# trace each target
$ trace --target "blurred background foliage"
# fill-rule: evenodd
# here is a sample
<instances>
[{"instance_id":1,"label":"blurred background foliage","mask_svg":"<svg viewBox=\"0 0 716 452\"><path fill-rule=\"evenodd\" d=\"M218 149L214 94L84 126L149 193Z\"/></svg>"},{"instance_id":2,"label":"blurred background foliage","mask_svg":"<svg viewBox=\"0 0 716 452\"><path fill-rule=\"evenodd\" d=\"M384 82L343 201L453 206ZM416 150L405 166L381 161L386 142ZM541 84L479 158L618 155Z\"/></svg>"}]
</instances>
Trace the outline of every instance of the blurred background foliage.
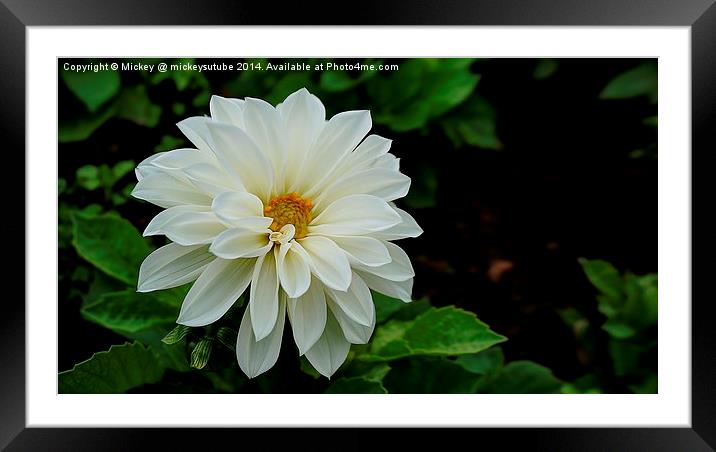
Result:
<instances>
[{"instance_id":1,"label":"blurred background foliage","mask_svg":"<svg viewBox=\"0 0 716 452\"><path fill-rule=\"evenodd\" d=\"M140 59L123 61L155 65L154 70L75 72L62 69L65 63L92 64L100 60L59 60L59 392L157 392L190 393L241 392L466 393L657 393L657 196L657 65L654 59L538 59L365 59L363 64L398 64L395 71L266 71L267 60ZM411 211L426 232L419 238L401 241L416 267L414 302L408 305L375 293L378 324L370 344L353 347L346 363L330 381L319 377L305 359L298 357L287 329L279 362L271 371L249 382L237 367L234 348L244 302L242 298L221 321L204 328L187 328L174 323L187 286L156 293L135 292L139 264L163 239L144 239L140 232L160 209L129 197L135 182L133 167L151 153L191 146L174 125L184 117L208 114L209 96L258 97L275 104L302 86L321 97L329 116L350 109L371 109L375 133L394 139L392 152L401 159L401 170L412 178L410 194L397 203ZM240 71L155 71L157 63L246 63L256 69ZM356 61L310 59L269 61L274 64Z\"/></svg>"}]
</instances>

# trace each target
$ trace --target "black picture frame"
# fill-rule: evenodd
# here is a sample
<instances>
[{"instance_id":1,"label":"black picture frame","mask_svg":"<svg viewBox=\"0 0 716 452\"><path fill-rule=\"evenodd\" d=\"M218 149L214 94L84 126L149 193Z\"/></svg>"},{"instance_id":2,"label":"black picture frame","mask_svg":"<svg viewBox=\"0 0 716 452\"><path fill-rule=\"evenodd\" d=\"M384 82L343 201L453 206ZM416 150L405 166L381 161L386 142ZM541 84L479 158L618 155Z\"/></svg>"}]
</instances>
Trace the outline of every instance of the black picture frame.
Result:
<instances>
[{"instance_id":1,"label":"black picture frame","mask_svg":"<svg viewBox=\"0 0 716 452\"><path fill-rule=\"evenodd\" d=\"M713 0L484 0L432 2L425 0L399 2L394 0L364 1L356 8L287 2L278 6L272 2L254 2L223 0L195 2L175 0L116 0L112 2L81 0L0 0L0 53L3 69L0 73L0 126L3 148L17 159L12 168L24 168L25 128L25 62L26 26L193 25L429 25L684 26L691 27L692 99L692 174L709 169L707 157L716 151L716 7ZM25 357L25 310L18 298L5 296L0 332L1 381L0 388L0 446L12 450L137 450L151 447L155 440L165 449L176 447L206 449L208 444L250 444L254 436L264 436L266 432L229 429L206 429L177 433L167 429L86 428L58 429L26 428ZM692 406L691 428L666 429L656 428L527 428L514 432L492 428L473 433L482 445L494 443L508 449L523 443L541 450L714 450L716 443L716 347L713 323L714 301L710 298L692 296ZM344 438L339 444L332 440L314 442L310 449L327 447L369 447L369 442L351 440L352 434L333 428L330 435ZM400 434L401 440L419 441L434 433L428 428ZM706 178L698 177L705 188L698 192L692 182L692 202L710 196ZM26 236L24 220L21 224L4 224L11 237ZM705 267L692 270L692 286L694 290L706 284L696 282L696 274L705 282ZM699 231L713 230L713 219L701 212ZM5 190L13 189L17 212L24 212L15 182ZM709 251L707 246L693 247L692 259ZM695 231L692 205L692 239L707 234ZM316 434L292 432L287 433L303 443L301 436Z\"/></svg>"}]
</instances>

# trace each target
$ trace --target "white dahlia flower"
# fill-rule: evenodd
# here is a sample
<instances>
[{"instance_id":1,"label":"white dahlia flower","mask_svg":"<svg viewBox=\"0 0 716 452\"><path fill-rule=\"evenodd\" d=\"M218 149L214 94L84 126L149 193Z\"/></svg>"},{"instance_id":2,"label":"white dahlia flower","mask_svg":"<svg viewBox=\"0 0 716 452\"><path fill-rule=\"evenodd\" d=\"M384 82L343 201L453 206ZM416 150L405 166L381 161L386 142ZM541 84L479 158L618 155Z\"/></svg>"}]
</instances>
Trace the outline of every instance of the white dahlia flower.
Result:
<instances>
[{"instance_id":1,"label":"white dahlia flower","mask_svg":"<svg viewBox=\"0 0 716 452\"><path fill-rule=\"evenodd\" d=\"M240 326L236 348L238 363L246 375L252 378L270 369L278 359L287 311L297 349L321 374L330 377L345 360L351 344L367 344L375 324L375 312L370 289L410 302L414 273L409 258L392 240L418 236L423 232L411 216L390 202L407 194L411 180L399 171L399 160L388 152L392 141L376 135L365 136L371 128L370 111L346 111L326 120L324 107L318 98L302 88L275 107L258 98L232 99L213 96L210 103L211 117L191 117L177 125L196 148L157 153L140 163L136 170L138 181L132 195L164 208L147 226L144 236L163 234L173 242L156 250L145 259L139 271L138 291L149 292L194 282L183 303L176 323L195 327L207 325L221 318L248 287L250 299Z\"/></svg>"}]
</instances>

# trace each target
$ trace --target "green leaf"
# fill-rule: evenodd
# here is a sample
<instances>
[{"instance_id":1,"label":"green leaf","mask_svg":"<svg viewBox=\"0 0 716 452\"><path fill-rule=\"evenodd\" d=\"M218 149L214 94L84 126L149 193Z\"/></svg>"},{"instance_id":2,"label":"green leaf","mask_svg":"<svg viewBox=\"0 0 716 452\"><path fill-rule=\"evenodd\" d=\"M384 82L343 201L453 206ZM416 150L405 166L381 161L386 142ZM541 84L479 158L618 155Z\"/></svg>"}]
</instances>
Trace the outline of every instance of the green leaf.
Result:
<instances>
[{"instance_id":1,"label":"green leaf","mask_svg":"<svg viewBox=\"0 0 716 452\"><path fill-rule=\"evenodd\" d=\"M236 344L238 335L237 331L231 328L227 327L222 327L216 332L216 337L224 346L233 351L235 351Z\"/></svg>"},{"instance_id":2,"label":"green leaf","mask_svg":"<svg viewBox=\"0 0 716 452\"><path fill-rule=\"evenodd\" d=\"M478 352L486 349L491 346L506 340L506 338L491 331L487 325L479 320L474 313L453 307L445 307L441 308L435 308L419 316L405 333L404 338L412 349L427 354L453 355Z\"/></svg>"},{"instance_id":3,"label":"green leaf","mask_svg":"<svg viewBox=\"0 0 716 452\"><path fill-rule=\"evenodd\" d=\"M537 80L542 80L548 78L555 73L559 65L559 60L550 58L543 58L539 59L533 73L533 78Z\"/></svg>"},{"instance_id":4,"label":"green leaf","mask_svg":"<svg viewBox=\"0 0 716 452\"><path fill-rule=\"evenodd\" d=\"M191 355L190 367L198 369L203 369L208 363L211 353L213 346L213 339L206 337L202 338L194 348Z\"/></svg>"},{"instance_id":5,"label":"green leaf","mask_svg":"<svg viewBox=\"0 0 716 452\"><path fill-rule=\"evenodd\" d=\"M657 283L658 279L656 274L650 274L642 276L638 276L628 273L624 276L626 299L620 315L626 323L638 330L642 330L657 323L658 311L658 290Z\"/></svg>"},{"instance_id":6,"label":"green leaf","mask_svg":"<svg viewBox=\"0 0 716 452\"><path fill-rule=\"evenodd\" d=\"M136 342L122 345L112 345L108 351L96 353L89 359L74 366L72 370L60 372L58 376L59 386L59 393L123 393L132 388L145 384L155 383L160 380L164 372L164 367L158 362L154 353L149 349Z\"/></svg>"},{"instance_id":7,"label":"green leaf","mask_svg":"<svg viewBox=\"0 0 716 452\"><path fill-rule=\"evenodd\" d=\"M356 377L344 378L346 377L337 379L337 380L327 388L326 393L333 394L387 394L388 392L383 386L381 382L367 379L362 377Z\"/></svg>"},{"instance_id":8,"label":"green leaf","mask_svg":"<svg viewBox=\"0 0 716 452\"><path fill-rule=\"evenodd\" d=\"M446 356L477 353L507 339L491 331L488 326L479 320L473 313L453 307L432 308L411 321L392 320L377 328L374 337L367 353L356 358L367 361L389 361L409 356L421 355Z\"/></svg>"},{"instance_id":9,"label":"green leaf","mask_svg":"<svg viewBox=\"0 0 716 452\"><path fill-rule=\"evenodd\" d=\"M390 393L416 394L435 393L474 393L477 387L479 377L467 371L461 366L450 360L443 358L412 357L394 366L385 378L384 384Z\"/></svg>"},{"instance_id":10,"label":"green leaf","mask_svg":"<svg viewBox=\"0 0 716 452\"><path fill-rule=\"evenodd\" d=\"M372 294L376 312L376 323L381 324L395 313L403 308L406 304L398 299L373 291Z\"/></svg>"},{"instance_id":11,"label":"green leaf","mask_svg":"<svg viewBox=\"0 0 716 452\"><path fill-rule=\"evenodd\" d=\"M428 299L424 298L424 299L413 301L409 303L404 303L402 308L392 315L391 318L395 320L412 320L429 310L432 309Z\"/></svg>"},{"instance_id":12,"label":"green leaf","mask_svg":"<svg viewBox=\"0 0 716 452\"><path fill-rule=\"evenodd\" d=\"M458 105L467 99L474 90L481 76L475 74L471 74L466 67L464 70L451 72L443 71L438 71L431 79L430 83L426 85L427 91L430 101L430 117L436 117L445 113Z\"/></svg>"},{"instance_id":13,"label":"green leaf","mask_svg":"<svg viewBox=\"0 0 716 452\"><path fill-rule=\"evenodd\" d=\"M506 365L503 369L496 373L487 376L480 380L479 386L477 392L481 393L500 394L529 394L556 393L560 392L563 382L554 376L550 369L540 365L531 361L515 361Z\"/></svg>"},{"instance_id":14,"label":"green leaf","mask_svg":"<svg viewBox=\"0 0 716 452\"><path fill-rule=\"evenodd\" d=\"M176 325L176 327L169 332L162 340L163 344L171 345L175 344L183 340L191 330L191 327L183 325Z\"/></svg>"},{"instance_id":15,"label":"green leaf","mask_svg":"<svg viewBox=\"0 0 716 452\"><path fill-rule=\"evenodd\" d=\"M656 103L658 96L658 78L657 63L655 59L646 62L633 69L624 72L610 81L600 94L600 98L605 99L624 99L647 95L652 103Z\"/></svg>"},{"instance_id":16,"label":"green leaf","mask_svg":"<svg viewBox=\"0 0 716 452\"><path fill-rule=\"evenodd\" d=\"M86 165L77 169L76 174L76 181L79 186L87 190L93 190L97 189L100 185L99 174L98 168L93 165Z\"/></svg>"},{"instance_id":17,"label":"green leaf","mask_svg":"<svg viewBox=\"0 0 716 452\"><path fill-rule=\"evenodd\" d=\"M586 374L569 383L564 383L560 391L562 394L600 394L604 392L600 389L603 385L598 376L594 374Z\"/></svg>"},{"instance_id":18,"label":"green leaf","mask_svg":"<svg viewBox=\"0 0 716 452\"><path fill-rule=\"evenodd\" d=\"M618 376L622 377L638 373L641 367L641 358L644 354L646 350L644 346L625 340L611 339L609 342L609 351L614 367L614 373Z\"/></svg>"},{"instance_id":19,"label":"green leaf","mask_svg":"<svg viewBox=\"0 0 716 452\"><path fill-rule=\"evenodd\" d=\"M124 187L119 193L112 193L111 198L114 205L121 205L126 203L132 192L136 184L134 183L130 183Z\"/></svg>"},{"instance_id":20,"label":"green leaf","mask_svg":"<svg viewBox=\"0 0 716 452\"><path fill-rule=\"evenodd\" d=\"M118 93L120 88L120 76L115 70L106 70L95 72L79 72L67 70L61 70L62 79L73 94L85 104L90 112L95 112L102 105L108 101Z\"/></svg>"},{"instance_id":21,"label":"green leaf","mask_svg":"<svg viewBox=\"0 0 716 452\"><path fill-rule=\"evenodd\" d=\"M344 71L326 71L321 74L320 83L321 88L329 92L338 92L347 90L353 88L362 82L361 77L352 78L349 74Z\"/></svg>"},{"instance_id":22,"label":"green leaf","mask_svg":"<svg viewBox=\"0 0 716 452\"><path fill-rule=\"evenodd\" d=\"M649 274L639 278L638 282L642 289L642 295L644 303L644 322L648 325L656 325L658 318L658 278L656 274Z\"/></svg>"},{"instance_id":23,"label":"green leaf","mask_svg":"<svg viewBox=\"0 0 716 452\"><path fill-rule=\"evenodd\" d=\"M155 339L152 338L150 347L157 357L159 363L167 369L171 369L180 372L185 372L190 370L189 364L184 346L176 344L174 345L169 345L162 343L157 343Z\"/></svg>"},{"instance_id":24,"label":"green leaf","mask_svg":"<svg viewBox=\"0 0 716 452\"><path fill-rule=\"evenodd\" d=\"M650 373L645 377L643 381L637 384L629 385L629 389L638 394L658 394L658 376L654 373Z\"/></svg>"},{"instance_id":25,"label":"green leaf","mask_svg":"<svg viewBox=\"0 0 716 452\"><path fill-rule=\"evenodd\" d=\"M166 296L159 296L147 293L139 293L131 289L126 291L104 294L93 302L82 307L81 313L86 319L118 332L134 333L161 326L173 325L178 314L179 303Z\"/></svg>"},{"instance_id":26,"label":"green leaf","mask_svg":"<svg viewBox=\"0 0 716 452\"><path fill-rule=\"evenodd\" d=\"M456 147L460 147L464 144L492 150L500 150L504 146L497 136L496 127L496 114L493 108L485 98L479 95L474 95L452 114L441 122L443 130Z\"/></svg>"},{"instance_id":27,"label":"green leaf","mask_svg":"<svg viewBox=\"0 0 716 452\"><path fill-rule=\"evenodd\" d=\"M455 360L455 363L469 372L480 375L483 375L497 371L503 367L504 363L504 356L501 347L493 347L478 353L458 356Z\"/></svg>"},{"instance_id":28,"label":"green leaf","mask_svg":"<svg viewBox=\"0 0 716 452\"><path fill-rule=\"evenodd\" d=\"M114 292L118 292L126 289L127 285L123 283L99 270L94 267L91 267L92 277L87 293L83 297L82 306L83 306L93 303L106 293Z\"/></svg>"},{"instance_id":29,"label":"green leaf","mask_svg":"<svg viewBox=\"0 0 716 452\"><path fill-rule=\"evenodd\" d=\"M602 327L605 331L613 337L619 339L626 339L635 336L635 330L631 326L615 321L608 320Z\"/></svg>"},{"instance_id":30,"label":"green leaf","mask_svg":"<svg viewBox=\"0 0 716 452\"><path fill-rule=\"evenodd\" d=\"M151 101L147 95L146 86L142 85L138 85L133 87L125 89L117 100L116 113L118 117L129 120L139 125L150 127L154 127L158 124L162 112L162 108Z\"/></svg>"},{"instance_id":31,"label":"green leaf","mask_svg":"<svg viewBox=\"0 0 716 452\"><path fill-rule=\"evenodd\" d=\"M342 370L342 377L348 378L357 377L363 378L368 380L382 382L384 378L391 369L390 364L383 362L368 362L351 360L350 364ZM353 350L349 353L353 354Z\"/></svg>"},{"instance_id":32,"label":"green leaf","mask_svg":"<svg viewBox=\"0 0 716 452\"><path fill-rule=\"evenodd\" d=\"M134 161L130 160L124 160L126 161L121 161L116 164L112 169L112 173L113 177L112 181L112 185L123 177L127 174L133 171L135 167Z\"/></svg>"},{"instance_id":33,"label":"green leaf","mask_svg":"<svg viewBox=\"0 0 716 452\"><path fill-rule=\"evenodd\" d=\"M425 60L417 59L411 59L401 63L399 71L394 73L372 78L367 84L367 91L373 102L376 108L382 112L389 112L404 109L405 105L411 102L413 98L418 98L420 93L423 75L427 70L427 65Z\"/></svg>"},{"instance_id":34,"label":"green leaf","mask_svg":"<svg viewBox=\"0 0 716 452\"><path fill-rule=\"evenodd\" d=\"M177 116L182 116L185 114L186 108L185 104L184 104L180 102L176 102L172 103L172 112Z\"/></svg>"},{"instance_id":35,"label":"green leaf","mask_svg":"<svg viewBox=\"0 0 716 452\"><path fill-rule=\"evenodd\" d=\"M472 94L481 76L470 72L469 68L474 59L412 59L401 63L398 71L385 76L376 76L367 81L367 90L373 101L375 113L374 121L379 124L385 124L395 131L402 132L421 128L431 119L441 116L462 103Z\"/></svg>"},{"instance_id":36,"label":"green leaf","mask_svg":"<svg viewBox=\"0 0 716 452\"><path fill-rule=\"evenodd\" d=\"M486 149L501 150L503 146L496 133L496 126L494 120L487 118L474 117L472 118L450 118L442 123L443 129L456 147L460 148L463 142L469 145Z\"/></svg>"},{"instance_id":37,"label":"green leaf","mask_svg":"<svg viewBox=\"0 0 716 452\"><path fill-rule=\"evenodd\" d=\"M611 297L601 294L597 296L598 304L598 310L608 318L616 317L618 314L617 304Z\"/></svg>"},{"instance_id":38,"label":"green leaf","mask_svg":"<svg viewBox=\"0 0 716 452\"><path fill-rule=\"evenodd\" d=\"M400 132L406 132L421 128L427 123L430 118L430 106L427 102L416 100L405 108L405 111L401 111L396 113L386 114L376 113L374 121L378 124L388 124L393 131Z\"/></svg>"},{"instance_id":39,"label":"green leaf","mask_svg":"<svg viewBox=\"0 0 716 452\"><path fill-rule=\"evenodd\" d=\"M79 186L87 190L94 190L101 186L107 190L113 187L116 182L134 169L135 165L133 161L128 160L119 162L111 169L104 164L99 167L92 165L86 165L77 169L76 174L76 181Z\"/></svg>"},{"instance_id":40,"label":"green leaf","mask_svg":"<svg viewBox=\"0 0 716 452\"><path fill-rule=\"evenodd\" d=\"M58 141L61 143L82 141L90 137L95 131L115 114L115 105L111 104L105 108L102 108L100 112L88 115L65 120L60 120L58 126Z\"/></svg>"},{"instance_id":41,"label":"green leaf","mask_svg":"<svg viewBox=\"0 0 716 452\"><path fill-rule=\"evenodd\" d=\"M126 220L115 216L87 216L76 214L72 216L73 226L73 245L80 256L107 274L134 287L137 282L139 266L151 249L145 240L133 225Z\"/></svg>"},{"instance_id":42,"label":"green leaf","mask_svg":"<svg viewBox=\"0 0 716 452\"><path fill-rule=\"evenodd\" d=\"M150 80L152 84L157 84L164 80L169 79L173 80L177 91L184 91L190 86L192 81L202 73L188 69L181 69L179 70L168 70L164 72L155 72ZM184 58L175 60L167 64L178 64L182 65L187 64L193 64L195 60L192 58Z\"/></svg>"},{"instance_id":43,"label":"green leaf","mask_svg":"<svg viewBox=\"0 0 716 452\"><path fill-rule=\"evenodd\" d=\"M579 262L582 266L583 270L590 281L596 288L616 302L620 300L622 296L622 280L618 271L608 262L601 260L590 260L583 258L579 258Z\"/></svg>"}]
</instances>

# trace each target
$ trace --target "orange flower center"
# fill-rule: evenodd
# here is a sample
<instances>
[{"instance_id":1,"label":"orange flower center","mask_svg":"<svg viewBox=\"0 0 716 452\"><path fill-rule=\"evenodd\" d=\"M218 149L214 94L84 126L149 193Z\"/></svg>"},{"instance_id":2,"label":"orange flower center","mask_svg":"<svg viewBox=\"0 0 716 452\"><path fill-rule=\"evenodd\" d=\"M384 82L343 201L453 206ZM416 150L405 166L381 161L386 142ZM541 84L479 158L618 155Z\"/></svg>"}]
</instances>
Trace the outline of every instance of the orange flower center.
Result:
<instances>
[{"instance_id":1,"label":"orange flower center","mask_svg":"<svg viewBox=\"0 0 716 452\"><path fill-rule=\"evenodd\" d=\"M293 192L272 198L264 209L264 216L273 218L273 223L268 227L273 231L279 231L285 224L292 224L295 228L295 234L294 238L298 239L306 236L309 224L312 219L311 211L312 203L310 199L300 197L297 193Z\"/></svg>"}]
</instances>

